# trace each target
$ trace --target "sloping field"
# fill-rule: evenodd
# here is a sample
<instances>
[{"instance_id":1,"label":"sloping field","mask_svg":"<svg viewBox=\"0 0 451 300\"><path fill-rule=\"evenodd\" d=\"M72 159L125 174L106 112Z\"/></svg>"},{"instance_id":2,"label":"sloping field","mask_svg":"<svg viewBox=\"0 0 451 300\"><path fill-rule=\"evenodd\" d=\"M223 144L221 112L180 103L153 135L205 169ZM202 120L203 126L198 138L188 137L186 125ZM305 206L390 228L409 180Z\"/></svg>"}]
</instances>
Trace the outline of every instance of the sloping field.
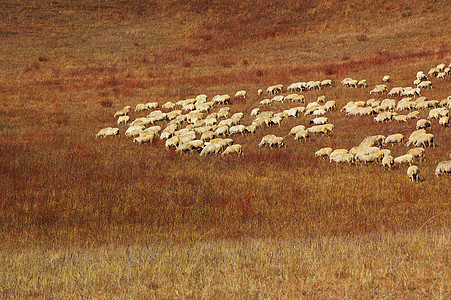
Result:
<instances>
[{"instance_id":1,"label":"sloping field","mask_svg":"<svg viewBox=\"0 0 451 300\"><path fill-rule=\"evenodd\" d=\"M444 298L450 297L450 175L434 176L436 165L451 155L451 131L433 118L427 131L433 134L436 147L426 147L425 160L415 160L421 179L411 183L406 174L408 165L386 170L379 164L335 164L314 155L322 147L351 149L369 135L402 133L406 139L415 130L417 119L376 123L373 116L349 116L340 109L350 101L384 100L388 92L369 95L386 74L392 76L387 88L412 86L418 71L451 64L449 17L451 10L449 1L311 1L307 4L297 1L82 1L8 1L0 3L0 205L0 298L110 298L114 297L153 298ZM130 104L132 120L150 113L133 111L137 103L178 101L199 96L231 95L230 113L244 112L243 125L252 124L251 109L258 108L277 113L296 106L305 106L322 96L336 102L337 108L325 114L334 127L330 135L312 135L308 141L298 141L288 134L294 125L310 126L311 116L287 117L279 125L257 127L256 132L230 136L235 144L242 144L244 156L199 156L198 152L181 153L165 147L165 141L157 138L150 144L136 145L124 134L128 126L116 124L115 112ZM274 95L258 95L256 90L283 83L285 97L292 82L331 79L334 85L317 90L297 92L305 96L305 103L284 102L263 106L258 102ZM420 91L427 100L442 100L451 95L451 75L441 79L429 75L433 88ZM285 148L257 147L267 133L284 137ZM339 84L346 77L368 81L368 88L350 88ZM118 127L121 133L117 137L96 138L97 131L106 126ZM413 146L387 145L395 158L406 153ZM247 90L245 99L232 98L237 90ZM430 108L418 110L421 118L427 118ZM156 123L165 129L167 120ZM216 113L224 104L211 109Z\"/></svg>"}]
</instances>

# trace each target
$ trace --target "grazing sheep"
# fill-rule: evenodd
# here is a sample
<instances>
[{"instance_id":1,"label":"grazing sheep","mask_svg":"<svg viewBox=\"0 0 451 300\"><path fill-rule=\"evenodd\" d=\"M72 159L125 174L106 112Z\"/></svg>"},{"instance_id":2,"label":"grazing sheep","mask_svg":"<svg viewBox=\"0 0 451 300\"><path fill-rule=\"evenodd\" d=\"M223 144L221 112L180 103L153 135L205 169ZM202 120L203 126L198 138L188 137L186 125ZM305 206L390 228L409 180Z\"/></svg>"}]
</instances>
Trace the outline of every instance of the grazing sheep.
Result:
<instances>
[{"instance_id":1,"label":"grazing sheep","mask_svg":"<svg viewBox=\"0 0 451 300\"><path fill-rule=\"evenodd\" d=\"M336 109L336 102L332 100L327 101L324 105L324 109L327 111L330 111L334 109Z\"/></svg>"},{"instance_id":2,"label":"grazing sheep","mask_svg":"<svg viewBox=\"0 0 451 300\"><path fill-rule=\"evenodd\" d=\"M348 150L346 149L337 149L333 151L329 154L329 157L333 157L343 154L347 154L348 152Z\"/></svg>"},{"instance_id":3,"label":"grazing sheep","mask_svg":"<svg viewBox=\"0 0 451 300\"><path fill-rule=\"evenodd\" d=\"M283 139L282 137L278 137L274 135L270 134L263 137L261 141L258 145L260 148L266 145L268 145L271 149L272 147L272 146L276 145L279 147L283 146L284 144Z\"/></svg>"},{"instance_id":4,"label":"grazing sheep","mask_svg":"<svg viewBox=\"0 0 451 300\"><path fill-rule=\"evenodd\" d=\"M186 144L189 151L201 151L203 149L204 145L204 141L202 140L192 140L186 143Z\"/></svg>"},{"instance_id":5,"label":"grazing sheep","mask_svg":"<svg viewBox=\"0 0 451 300\"><path fill-rule=\"evenodd\" d=\"M432 87L432 82L430 81L424 81L420 82L417 86L417 88L424 89L431 89Z\"/></svg>"},{"instance_id":6,"label":"grazing sheep","mask_svg":"<svg viewBox=\"0 0 451 300\"><path fill-rule=\"evenodd\" d=\"M120 125L124 125L128 124L129 120L130 122L130 117L127 115L122 115L124 116L119 116L118 121L117 119L117 124Z\"/></svg>"},{"instance_id":7,"label":"grazing sheep","mask_svg":"<svg viewBox=\"0 0 451 300\"><path fill-rule=\"evenodd\" d=\"M149 109L148 105L143 103L140 103L136 105L135 108L135 112L139 112L142 111L147 110Z\"/></svg>"},{"instance_id":8,"label":"grazing sheep","mask_svg":"<svg viewBox=\"0 0 451 300\"><path fill-rule=\"evenodd\" d=\"M221 155L222 156L223 156L236 153L239 156L243 155L242 146L239 144L233 144L235 145L231 145L226 148Z\"/></svg>"},{"instance_id":9,"label":"grazing sheep","mask_svg":"<svg viewBox=\"0 0 451 300\"><path fill-rule=\"evenodd\" d=\"M262 89L259 89L258 88L257 93L259 96L263 94L263 90Z\"/></svg>"},{"instance_id":10,"label":"grazing sheep","mask_svg":"<svg viewBox=\"0 0 451 300\"><path fill-rule=\"evenodd\" d=\"M386 145L390 143L394 144L395 143L402 143L404 140L404 136L401 134L394 134L387 136L387 138L385 140L383 145Z\"/></svg>"},{"instance_id":11,"label":"grazing sheep","mask_svg":"<svg viewBox=\"0 0 451 300\"><path fill-rule=\"evenodd\" d=\"M245 127L245 132L250 133L255 133L255 132L257 128L258 127L254 124L252 124L250 125Z\"/></svg>"},{"instance_id":12,"label":"grazing sheep","mask_svg":"<svg viewBox=\"0 0 451 300\"><path fill-rule=\"evenodd\" d=\"M215 132L211 131L207 131L201 134L201 140L205 142L209 141L215 137Z\"/></svg>"},{"instance_id":13,"label":"grazing sheep","mask_svg":"<svg viewBox=\"0 0 451 300\"><path fill-rule=\"evenodd\" d=\"M328 147L324 148L322 148L315 152L315 156L318 157L322 157L329 156L332 152L333 151L332 148Z\"/></svg>"},{"instance_id":14,"label":"grazing sheep","mask_svg":"<svg viewBox=\"0 0 451 300\"><path fill-rule=\"evenodd\" d=\"M438 176L446 173L449 174L451 173L451 161L442 161L440 162L439 162L435 170L435 176L439 177ZM450 156L451 158L451 155Z\"/></svg>"},{"instance_id":15,"label":"grazing sheep","mask_svg":"<svg viewBox=\"0 0 451 300\"><path fill-rule=\"evenodd\" d=\"M441 117L439 120L439 125L441 125L445 127L449 126L449 117Z\"/></svg>"},{"instance_id":16,"label":"grazing sheep","mask_svg":"<svg viewBox=\"0 0 451 300\"><path fill-rule=\"evenodd\" d=\"M407 154L399 156L395 158L394 159L394 164L399 164L397 165L403 164L407 164L412 165L414 157L410 154Z\"/></svg>"},{"instance_id":17,"label":"grazing sheep","mask_svg":"<svg viewBox=\"0 0 451 300\"><path fill-rule=\"evenodd\" d=\"M251 116L257 116L259 115L261 111L260 108L254 108L251 112Z\"/></svg>"},{"instance_id":18,"label":"grazing sheep","mask_svg":"<svg viewBox=\"0 0 451 300\"><path fill-rule=\"evenodd\" d=\"M310 120L310 124L318 125L322 125L328 123L328 118L326 117L317 117L317 118Z\"/></svg>"},{"instance_id":19,"label":"grazing sheep","mask_svg":"<svg viewBox=\"0 0 451 300\"><path fill-rule=\"evenodd\" d=\"M421 160L425 159L425 149L421 147L417 147L419 148L408 149L410 150L407 152L407 154L411 154L414 158L417 157Z\"/></svg>"},{"instance_id":20,"label":"grazing sheep","mask_svg":"<svg viewBox=\"0 0 451 300\"><path fill-rule=\"evenodd\" d=\"M262 100L258 103L261 105L266 105L266 106L271 104L271 100L267 98Z\"/></svg>"},{"instance_id":21,"label":"grazing sheep","mask_svg":"<svg viewBox=\"0 0 451 300\"><path fill-rule=\"evenodd\" d=\"M419 173L419 168L415 165L411 165L407 170L407 175L412 182L414 181L418 181L417 182L420 180Z\"/></svg>"},{"instance_id":22,"label":"grazing sheep","mask_svg":"<svg viewBox=\"0 0 451 300\"><path fill-rule=\"evenodd\" d=\"M419 112L417 111L414 111L410 112L408 115L407 113L407 118L410 119L417 119L419 116Z\"/></svg>"},{"instance_id":23,"label":"grazing sheep","mask_svg":"<svg viewBox=\"0 0 451 300\"><path fill-rule=\"evenodd\" d=\"M393 116L393 119L398 122L407 122L409 118L408 117L407 115L397 115Z\"/></svg>"},{"instance_id":24,"label":"grazing sheep","mask_svg":"<svg viewBox=\"0 0 451 300\"><path fill-rule=\"evenodd\" d=\"M368 87L367 81L365 80L361 80L357 83L357 87L364 88Z\"/></svg>"},{"instance_id":25,"label":"grazing sheep","mask_svg":"<svg viewBox=\"0 0 451 300\"><path fill-rule=\"evenodd\" d=\"M392 120L393 117L393 113L389 112L381 112L383 113L379 113L376 117L372 118L377 122L383 122Z\"/></svg>"},{"instance_id":26,"label":"grazing sheep","mask_svg":"<svg viewBox=\"0 0 451 300\"><path fill-rule=\"evenodd\" d=\"M294 127L290 130L289 135L295 135L296 133L297 132L301 130L305 130L305 126L303 125L298 125Z\"/></svg>"},{"instance_id":27,"label":"grazing sheep","mask_svg":"<svg viewBox=\"0 0 451 300\"><path fill-rule=\"evenodd\" d=\"M283 86L282 84L276 84L278 85L271 86L267 88L266 92L269 94L277 94L282 92Z\"/></svg>"},{"instance_id":28,"label":"grazing sheep","mask_svg":"<svg viewBox=\"0 0 451 300\"><path fill-rule=\"evenodd\" d=\"M200 156L206 156L204 155L214 154L218 153L221 149L221 145L217 144L206 143L200 154Z\"/></svg>"},{"instance_id":29,"label":"grazing sheep","mask_svg":"<svg viewBox=\"0 0 451 300\"><path fill-rule=\"evenodd\" d=\"M132 126L147 126L154 123L154 119L149 118L145 117L141 117L134 120L134 121L129 124Z\"/></svg>"},{"instance_id":30,"label":"grazing sheep","mask_svg":"<svg viewBox=\"0 0 451 300\"><path fill-rule=\"evenodd\" d=\"M122 116L124 115L128 115L129 111L130 113L131 108L130 106L126 106L122 109L115 112L114 117Z\"/></svg>"},{"instance_id":31,"label":"grazing sheep","mask_svg":"<svg viewBox=\"0 0 451 300\"><path fill-rule=\"evenodd\" d=\"M385 75L384 77L383 75L382 82L390 82L391 78L389 75Z\"/></svg>"},{"instance_id":32,"label":"grazing sheep","mask_svg":"<svg viewBox=\"0 0 451 300\"><path fill-rule=\"evenodd\" d=\"M96 138L104 137L102 138L104 138L108 136L115 136L119 134L119 130L118 128L106 127L108 128L103 128L96 134Z\"/></svg>"},{"instance_id":33,"label":"grazing sheep","mask_svg":"<svg viewBox=\"0 0 451 300\"><path fill-rule=\"evenodd\" d=\"M229 126L225 125L219 125L219 126L215 131L215 135L218 136L224 135L228 134Z\"/></svg>"},{"instance_id":34,"label":"grazing sheep","mask_svg":"<svg viewBox=\"0 0 451 300\"><path fill-rule=\"evenodd\" d=\"M346 154L342 154L335 156L330 156L330 162L342 163L346 163L353 164L354 162L354 157L353 155L349 153L344 153Z\"/></svg>"},{"instance_id":35,"label":"grazing sheep","mask_svg":"<svg viewBox=\"0 0 451 300\"><path fill-rule=\"evenodd\" d=\"M172 147L176 148L178 146L178 142L179 140L177 136L169 138L168 138L165 143L165 146L168 150L171 146Z\"/></svg>"},{"instance_id":36,"label":"grazing sheep","mask_svg":"<svg viewBox=\"0 0 451 300\"><path fill-rule=\"evenodd\" d=\"M332 80L328 79L324 80L321 81L321 86L332 86Z\"/></svg>"},{"instance_id":37,"label":"grazing sheep","mask_svg":"<svg viewBox=\"0 0 451 300\"><path fill-rule=\"evenodd\" d=\"M312 133L328 134L331 133L334 127L334 125L332 124L324 124L322 125L315 125L311 127L307 128L307 132Z\"/></svg>"},{"instance_id":38,"label":"grazing sheep","mask_svg":"<svg viewBox=\"0 0 451 300\"><path fill-rule=\"evenodd\" d=\"M243 125L236 125L229 128L229 133L230 135L235 134L239 134L237 133L244 134L245 132L245 126Z\"/></svg>"},{"instance_id":39,"label":"grazing sheep","mask_svg":"<svg viewBox=\"0 0 451 300\"><path fill-rule=\"evenodd\" d=\"M387 169L391 169L394 164L394 160L393 156L389 155L385 156L384 156L382 160L382 166Z\"/></svg>"},{"instance_id":40,"label":"grazing sheep","mask_svg":"<svg viewBox=\"0 0 451 300\"><path fill-rule=\"evenodd\" d=\"M152 143L153 140L155 136L154 133L150 132L145 132L143 131L139 136L133 139L133 143L138 143L136 144L140 145L144 143Z\"/></svg>"},{"instance_id":41,"label":"grazing sheep","mask_svg":"<svg viewBox=\"0 0 451 300\"><path fill-rule=\"evenodd\" d=\"M245 98L247 93L245 90L240 90L236 92L234 96L236 98Z\"/></svg>"},{"instance_id":42,"label":"grazing sheep","mask_svg":"<svg viewBox=\"0 0 451 300\"><path fill-rule=\"evenodd\" d=\"M138 136L144 131L145 127L141 125L133 125L135 126L131 126L126 130L125 135L125 136L130 137L136 137Z\"/></svg>"},{"instance_id":43,"label":"grazing sheep","mask_svg":"<svg viewBox=\"0 0 451 300\"><path fill-rule=\"evenodd\" d=\"M308 131L304 130L298 130L295 134L294 140L298 140L302 139L307 140L309 138L309 134Z\"/></svg>"},{"instance_id":44,"label":"grazing sheep","mask_svg":"<svg viewBox=\"0 0 451 300\"><path fill-rule=\"evenodd\" d=\"M418 80L423 81L428 79L426 75L422 72L424 71L419 71L418 73L417 71L416 78Z\"/></svg>"},{"instance_id":45,"label":"grazing sheep","mask_svg":"<svg viewBox=\"0 0 451 300\"><path fill-rule=\"evenodd\" d=\"M434 140L434 135L432 134L423 134L419 136L418 136L414 142L415 145L419 147L435 147Z\"/></svg>"},{"instance_id":46,"label":"grazing sheep","mask_svg":"<svg viewBox=\"0 0 451 300\"><path fill-rule=\"evenodd\" d=\"M430 127L431 127L431 122L429 120L423 119L421 119L417 121L416 125L416 129L424 129Z\"/></svg>"},{"instance_id":47,"label":"grazing sheep","mask_svg":"<svg viewBox=\"0 0 451 300\"><path fill-rule=\"evenodd\" d=\"M369 147L378 146L382 146L385 139L385 136L383 135L374 135L372 136L368 136L363 139L359 146L365 146Z\"/></svg>"}]
</instances>

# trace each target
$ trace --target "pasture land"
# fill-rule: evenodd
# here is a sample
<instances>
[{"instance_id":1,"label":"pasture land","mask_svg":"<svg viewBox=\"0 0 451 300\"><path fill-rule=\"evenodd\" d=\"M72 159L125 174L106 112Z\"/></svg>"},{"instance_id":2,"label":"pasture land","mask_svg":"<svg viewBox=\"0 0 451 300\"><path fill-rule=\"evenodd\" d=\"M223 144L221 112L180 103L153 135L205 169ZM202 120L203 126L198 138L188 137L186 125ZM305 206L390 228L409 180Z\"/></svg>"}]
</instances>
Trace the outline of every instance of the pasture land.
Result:
<instances>
[{"instance_id":1,"label":"pasture land","mask_svg":"<svg viewBox=\"0 0 451 300\"><path fill-rule=\"evenodd\" d=\"M314 152L323 147L351 149L369 135L401 133L407 136L415 129L415 121L375 123L372 116L349 117L339 110L350 100L385 99L387 94L370 96L368 91L387 74L393 78L388 87L412 86L417 70L426 71L440 63L451 64L449 21L450 1L372 1L313 1L304 6L295 1L211 1L65 1L28 1L10 0L0 3L0 233L0 298L109 298L113 297L176 298L407 298L422 297L444 299L450 297L450 244L451 196L449 176L434 177L437 162L448 159L451 152L451 130L432 119L432 129L437 147L426 149L426 160L419 162L421 182L409 182L405 166L387 171L379 165L340 165L314 157ZM338 109L326 115L335 126L332 136L316 136L304 143L285 136L286 148L258 148L258 143L265 134L286 135L295 124L308 125L310 118L302 116L284 120L280 127L260 127L255 134L235 135L233 142L243 144L244 157L199 156L195 153L180 154L164 148L164 140L139 146L123 135L127 126L120 126L121 134L116 138L95 139L98 129L115 124L114 112L124 106L153 101L164 103L207 94L209 98L243 89L249 93L245 99L231 99L231 112L244 112L243 125L253 122L250 113L266 95L258 96L256 90L275 84L331 78L334 86L303 93L308 104L321 95L337 102ZM443 79L432 78L433 89L421 91L429 99L441 100L451 95L451 75ZM344 77L367 80L370 88L354 89L339 85ZM298 104L284 103L261 109L279 112ZM388 146L396 157L407 152L406 145ZM131 111L131 118L147 115ZM429 110L420 110L421 117L426 118Z\"/></svg>"}]
</instances>

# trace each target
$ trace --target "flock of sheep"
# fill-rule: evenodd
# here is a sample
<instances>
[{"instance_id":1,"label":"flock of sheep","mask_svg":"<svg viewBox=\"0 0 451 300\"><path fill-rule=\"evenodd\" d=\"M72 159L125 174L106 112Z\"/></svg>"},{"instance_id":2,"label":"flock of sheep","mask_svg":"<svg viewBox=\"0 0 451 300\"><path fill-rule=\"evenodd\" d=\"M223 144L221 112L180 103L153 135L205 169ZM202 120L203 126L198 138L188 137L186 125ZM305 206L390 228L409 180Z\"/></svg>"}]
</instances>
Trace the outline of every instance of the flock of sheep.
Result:
<instances>
[{"instance_id":1,"label":"flock of sheep","mask_svg":"<svg viewBox=\"0 0 451 300\"><path fill-rule=\"evenodd\" d=\"M232 98L228 94L214 96L210 101L206 95L199 95L193 98L172 102L167 102L162 105L156 102L136 104L134 112L149 112L147 116L130 119L131 106L126 106L114 114L118 126L129 126L125 131L125 136L133 138L133 142L138 144L151 143L155 139L165 140L165 148L174 148L178 152L196 151L202 156L219 153L223 156L232 154L243 155L243 147L239 144L235 144L232 137L237 134L252 134L261 126L279 126L285 119L302 115L313 117L308 124L294 126L286 136L265 135L257 146L280 147L285 146L284 138L293 134L295 140L308 140L313 135L330 135L335 127L325 115L330 111L337 109L335 101L326 101L325 96L321 96L304 106L305 97L297 92L321 89L332 86L332 81L327 79L319 81L298 82L290 84L287 88L288 95L282 95L283 85L279 84L268 87L265 92L271 96L260 101L260 107L253 108L250 114L254 121L247 125L241 124L244 117L243 111L231 114L229 105ZM350 116L375 115L374 122L405 122L419 117L419 110L429 109L428 119L421 119L417 121L415 129L407 139L406 146L414 145L416 148L411 149L404 155L394 158L389 149L381 149L380 147L405 141L405 137L399 133L387 136L377 135L367 137L358 145L349 150L341 149L324 148L315 152L316 157L329 157L330 162L365 163L378 163L390 170L394 165L410 164L406 174L413 181L419 181L419 168L413 164L415 159L425 159L425 148L435 147L433 134L426 131L432 126L431 119L438 119L438 123L445 127L449 126L449 110L451 106L451 96L443 100L428 100L420 95L422 90L432 88L432 83L424 73L420 71L416 75L414 82L415 87L393 87L388 93L388 97L403 96L400 102L390 98L382 100L370 99L366 101L350 101L340 110ZM429 70L428 75L442 78L451 75L450 66L440 65ZM278 112L263 109L271 104L286 102L299 103L294 107ZM346 77L340 84L353 88L368 88L366 80L357 80ZM117 136L120 131L118 127L106 127L97 132L97 137ZM442 161L437 165L435 176L451 172L451 161ZM380 84L370 91L370 95L385 93L388 89L387 84ZM244 89L235 92L234 99L245 98L247 93ZM385 83L390 82L391 78L387 75L381 80ZM263 89L258 89L258 95L263 95ZM166 121L166 126L162 128L162 121Z\"/></svg>"}]
</instances>

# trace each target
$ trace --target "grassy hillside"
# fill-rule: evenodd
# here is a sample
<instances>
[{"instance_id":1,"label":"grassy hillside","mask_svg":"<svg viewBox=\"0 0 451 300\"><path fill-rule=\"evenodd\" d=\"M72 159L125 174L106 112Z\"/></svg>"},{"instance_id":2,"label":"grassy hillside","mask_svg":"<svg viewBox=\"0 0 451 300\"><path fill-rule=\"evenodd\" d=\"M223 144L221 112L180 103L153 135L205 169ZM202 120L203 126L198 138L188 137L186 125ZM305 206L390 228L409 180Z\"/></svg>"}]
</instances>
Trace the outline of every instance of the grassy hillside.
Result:
<instances>
[{"instance_id":1,"label":"grassy hillside","mask_svg":"<svg viewBox=\"0 0 451 300\"><path fill-rule=\"evenodd\" d=\"M267 297L371 298L376 297L449 297L450 199L450 176L434 177L435 166L451 153L451 131L433 119L431 129L438 147L426 149L426 160L418 163L423 181L413 184L407 179L405 166L387 172L379 165L337 165L313 156L321 147L350 148L359 144L366 135L401 133L407 136L415 129L415 119L405 123L374 123L372 116L350 117L339 111L348 101L369 100L369 90L387 74L393 78L388 87L412 85L417 71L451 62L448 1L303 1L81 1L6 1L0 4L0 191L0 236L5 241L1 250L0 295L6 297L112 297L127 294L133 297L208 298L233 295L238 298ZM332 78L335 86L304 93L308 104L321 95L337 102L338 110L326 114L335 127L332 136L314 136L310 141L300 142L286 136L286 148L270 149L257 146L263 136L270 133L285 137L294 125L308 125L310 117L286 118L279 127L260 127L255 134L233 136L234 141L243 145L244 157L200 157L195 153L181 154L164 148L164 141L156 140L150 145L137 146L123 134L127 128L120 125L121 135L112 139L95 139L99 128L117 125L113 113L126 105L156 101L161 104L206 94L210 97L243 89L249 93L245 100L231 99L231 112L245 112L244 125L253 122L250 113L266 95L258 96L256 90L273 84ZM450 95L450 76L441 80L433 78L433 89L422 92L427 98L441 100ZM370 88L352 89L339 85L344 77L367 80ZM261 109L279 112L298 104L284 103ZM405 145L390 147L394 157L408 152ZM131 112L132 119L148 114ZM421 117L427 117L428 110L421 110ZM373 97L382 100L385 94Z\"/></svg>"}]
</instances>

